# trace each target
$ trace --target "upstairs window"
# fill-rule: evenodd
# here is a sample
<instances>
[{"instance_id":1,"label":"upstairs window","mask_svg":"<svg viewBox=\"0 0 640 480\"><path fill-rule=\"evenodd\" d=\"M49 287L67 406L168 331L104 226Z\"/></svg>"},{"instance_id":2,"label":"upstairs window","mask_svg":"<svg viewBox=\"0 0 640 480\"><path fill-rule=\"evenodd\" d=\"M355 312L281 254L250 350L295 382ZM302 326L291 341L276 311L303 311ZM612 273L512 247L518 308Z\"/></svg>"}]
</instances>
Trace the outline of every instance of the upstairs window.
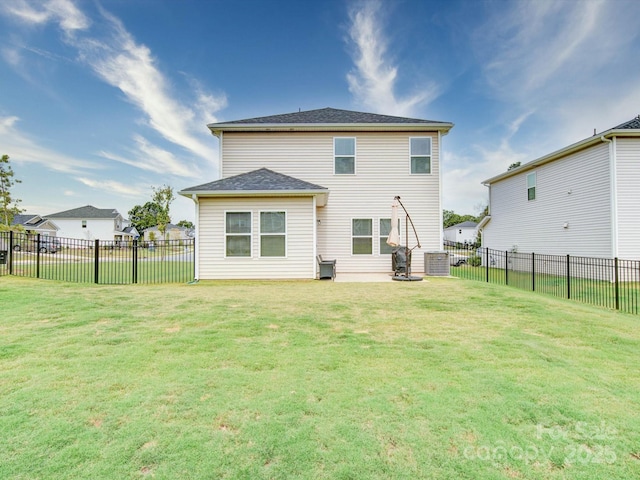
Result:
<instances>
[{"instance_id":1,"label":"upstairs window","mask_svg":"<svg viewBox=\"0 0 640 480\"><path fill-rule=\"evenodd\" d=\"M536 199L536 172L532 172L534 173L531 173L526 176L527 182L527 193L528 201L531 201Z\"/></svg>"},{"instance_id":2,"label":"upstairs window","mask_svg":"<svg viewBox=\"0 0 640 480\"><path fill-rule=\"evenodd\" d=\"M410 140L410 152L411 174L431 174L431 137L412 137Z\"/></svg>"},{"instance_id":3,"label":"upstairs window","mask_svg":"<svg viewBox=\"0 0 640 480\"><path fill-rule=\"evenodd\" d=\"M352 219L352 255L371 255L373 252L372 244L373 245L373 219Z\"/></svg>"},{"instance_id":4,"label":"upstairs window","mask_svg":"<svg viewBox=\"0 0 640 480\"><path fill-rule=\"evenodd\" d=\"M81 224L82 228L87 228L87 222L86 220L82 220Z\"/></svg>"},{"instance_id":5,"label":"upstairs window","mask_svg":"<svg viewBox=\"0 0 640 480\"><path fill-rule=\"evenodd\" d=\"M252 230L251 226L252 222L251 216L251 212L227 212L226 215L225 227L226 247L225 253L227 257L251 257L251 240Z\"/></svg>"},{"instance_id":6,"label":"upstairs window","mask_svg":"<svg viewBox=\"0 0 640 480\"><path fill-rule=\"evenodd\" d=\"M261 257L286 257L286 212L280 212L260 212L260 253Z\"/></svg>"},{"instance_id":7,"label":"upstairs window","mask_svg":"<svg viewBox=\"0 0 640 480\"><path fill-rule=\"evenodd\" d=\"M351 174L351 175L355 174L356 139L349 137L336 137L334 140L334 172L336 175Z\"/></svg>"}]
</instances>

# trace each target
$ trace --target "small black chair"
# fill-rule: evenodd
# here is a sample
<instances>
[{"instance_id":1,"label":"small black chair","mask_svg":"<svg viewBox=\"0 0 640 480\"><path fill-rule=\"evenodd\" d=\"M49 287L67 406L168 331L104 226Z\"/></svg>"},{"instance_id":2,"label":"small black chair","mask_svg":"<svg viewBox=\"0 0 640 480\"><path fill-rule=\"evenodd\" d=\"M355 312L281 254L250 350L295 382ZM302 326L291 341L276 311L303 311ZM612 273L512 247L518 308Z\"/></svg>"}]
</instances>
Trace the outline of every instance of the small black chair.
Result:
<instances>
[{"instance_id":1,"label":"small black chair","mask_svg":"<svg viewBox=\"0 0 640 480\"><path fill-rule=\"evenodd\" d=\"M317 260L319 267L319 279L329 279L334 280L336 275L336 260L323 260L322 255L317 255Z\"/></svg>"}]
</instances>

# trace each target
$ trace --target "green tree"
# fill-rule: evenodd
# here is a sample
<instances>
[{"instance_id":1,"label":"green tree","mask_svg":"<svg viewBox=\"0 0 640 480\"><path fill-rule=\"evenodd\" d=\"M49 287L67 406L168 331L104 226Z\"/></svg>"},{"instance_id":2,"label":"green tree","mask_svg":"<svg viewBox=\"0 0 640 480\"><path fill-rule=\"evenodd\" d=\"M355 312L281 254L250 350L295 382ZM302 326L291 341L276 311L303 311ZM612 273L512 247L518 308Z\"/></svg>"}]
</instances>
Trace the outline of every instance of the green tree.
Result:
<instances>
[{"instance_id":1,"label":"green tree","mask_svg":"<svg viewBox=\"0 0 640 480\"><path fill-rule=\"evenodd\" d=\"M14 173L12 168L9 163L9 155L2 155L0 162L0 213L2 216L2 224L6 226L10 226L15 215L21 213L22 211L18 206L21 200L11 197L11 188L16 184L22 182L19 180L14 178Z\"/></svg>"},{"instance_id":2,"label":"green tree","mask_svg":"<svg viewBox=\"0 0 640 480\"><path fill-rule=\"evenodd\" d=\"M140 232L146 229L158 225L158 216L162 210L162 207L154 202L150 201L142 205L137 205L127 212L132 225Z\"/></svg>"},{"instance_id":3,"label":"green tree","mask_svg":"<svg viewBox=\"0 0 640 480\"><path fill-rule=\"evenodd\" d=\"M193 229L194 227L194 226L193 222L186 220L182 220L178 222L177 225L188 229Z\"/></svg>"},{"instance_id":4,"label":"green tree","mask_svg":"<svg viewBox=\"0 0 640 480\"><path fill-rule=\"evenodd\" d=\"M157 226L164 240L167 226L171 222L170 213L170 205L175 198L173 188L167 185L163 185L162 187L152 187L154 194L152 198L153 202L160 206L160 211L157 216Z\"/></svg>"}]
</instances>

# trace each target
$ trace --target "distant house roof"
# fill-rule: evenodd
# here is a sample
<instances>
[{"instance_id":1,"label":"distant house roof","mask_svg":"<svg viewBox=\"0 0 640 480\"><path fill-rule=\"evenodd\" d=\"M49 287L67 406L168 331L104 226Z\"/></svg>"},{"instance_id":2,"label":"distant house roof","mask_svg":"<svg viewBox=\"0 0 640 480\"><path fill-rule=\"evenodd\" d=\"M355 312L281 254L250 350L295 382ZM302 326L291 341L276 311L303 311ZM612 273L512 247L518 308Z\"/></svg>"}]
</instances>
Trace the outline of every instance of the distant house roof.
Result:
<instances>
[{"instance_id":1,"label":"distant house roof","mask_svg":"<svg viewBox=\"0 0 640 480\"><path fill-rule=\"evenodd\" d=\"M23 226L27 230L42 231L49 232L54 231L58 231L59 228L54 222L40 216L41 215L27 214L19 214L14 216L12 223L12 225L19 225Z\"/></svg>"},{"instance_id":2,"label":"distant house roof","mask_svg":"<svg viewBox=\"0 0 640 480\"><path fill-rule=\"evenodd\" d=\"M185 231L190 230L189 228L177 225L170 223L169 222L166 226L166 230L180 230ZM149 227L144 230L145 231L154 230L158 230L158 226L157 225L155 226Z\"/></svg>"},{"instance_id":3,"label":"distant house roof","mask_svg":"<svg viewBox=\"0 0 640 480\"><path fill-rule=\"evenodd\" d=\"M483 181L483 185L489 185L493 183L532 169L538 166L554 161L567 155L584 149L603 142L603 139L609 139L613 137L640 137L640 114L634 118L617 126L600 133L594 133L594 135L544 156L524 164L519 167L507 171Z\"/></svg>"},{"instance_id":4,"label":"distant house roof","mask_svg":"<svg viewBox=\"0 0 640 480\"><path fill-rule=\"evenodd\" d=\"M89 205L77 208L52 214L45 216L48 218L70 218L93 219L114 219L120 215L117 210L112 208L102 209Z\"/></svg>"},{"instance_id":5,"label":"distant house roof","mask_svg":"<svg viewBox=\"0 0 640 480\"><path fill-rule=\"evenodd\" d=\"M178 192L182 195L189 196L193 195L208 196L235 196L251 194L257 196L274 196L319 195L323 206L329 192L327 188L267 169L263 168L249 172L188 188Z\"/></svg>"},{"instance_id":6,"label":"distant house roof","mask_svg":"<svg viewBox=\"0 0 640 480\"><path fill-rule=\"evenodd\" d=\"M14 225L20 225L32 227L36 227L41 224L47 221L38 215L30 214L18 214L14 215L12 223Z\"/></svg>"},{"instance_id":7,"label":"distant house roof","mask_svg":"<svg viewBox=\"0 0 640 480\"><path fill-rule=\"evenodd\" d=\"M242 131L284 131L283 127L290 126L298 130L326 130L340 128L353 130L360 129L381 129L385 128L394 129L402 128L411 130L428 128L446 133L453 127L452 123L446 122L384 115L328 108L304 111L291 113L209 124L208 127L215 133L231 130Z\"/></svg>"},{"instance_id":8,"label":"distant house roof","mask_svg":"<svg viewBox=\"0 0 640 480\"><path fill-rule=\"evenodd\" d=\"M449 227L447 227L447 229L451 229L470 228L476 228L478 224L476 222L470 221L465 221Z\"/></svg>"}]
</instances>

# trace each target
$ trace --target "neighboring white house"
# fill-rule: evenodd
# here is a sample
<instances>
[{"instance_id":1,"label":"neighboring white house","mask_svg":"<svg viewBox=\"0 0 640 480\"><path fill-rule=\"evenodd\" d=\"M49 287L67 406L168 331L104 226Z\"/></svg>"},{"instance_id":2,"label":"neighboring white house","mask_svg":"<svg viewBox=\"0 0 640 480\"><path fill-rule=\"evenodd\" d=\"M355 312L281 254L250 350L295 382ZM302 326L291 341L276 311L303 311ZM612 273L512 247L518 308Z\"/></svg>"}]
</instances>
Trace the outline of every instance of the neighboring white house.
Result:
<instances>
[{"instance_id":1,"label":"neighboring white house","mask_svg":"<svg viewBox=\"0 0 640 480\"><path fill-rule=\"evenodd\" d=\"M473 244L476 240L477 236L477 230L478 223L470 221L465 221L444 229L444 240L449 242Z\"/></svg>"},{"instance_id":2,"label":"neighboring white house","mask_svg":"<svg viewBox=\"0 0 640 480\"><path fill-rule=\"evenodd\" d=\"M108 208L102 209L89 205L45 216L48 219L53 219L59 228L58 235L60 237L72 238L90 240L103 240L107 241L132 240L140 236L135 228L130 226L128 220L125 220L117 210Z\"/></svg>"},{"instance_id":3,"label":"neighboring white house","mask_svg":"<svg viewBox=\"0 0 640 480\"><path fill-rule=\"evenodd\" d=\"M12 225L20 225L28 232L39 234L45 236L56 236L59 228L54 222L38 215L30 214L18 214L13 217Z\"/></svg>"},{"instance_id":4,"label":"neighboring white house","mask_svg":"<svg viewBox=\"0 0 640 480\"><path fill-rule=\"evenodd\" d=\"M147 228L143 232L143 237L145 241L158 240L186 240L191 239L195 236L195 232L193 229L169 223L166 227L164 237L157 226Z\"/></svg>"},{"instance_id":5,"label":"neighboring white house","mask_svg":"<svg viewBox=\"0 0 640 480\"><path fill-rule=\"evenodd\" d=\"M480 224L483 246L495 249L549 254L631 259L640 259L640 115L639 117L484 181L489 188L489 203L490 213Z\"/></svg>"},{"instance_id":6,"label":"neighboring white house","mask_svg":"<svg viewBox=\"0 0 640 480\"><path fill-rule=\"evenodd\" d=\"M452 123L379 115L326 108L315 110L207 125L219 140L222 179L182 190L179 194L192 198L196 204L196 277L202 279L227 278L315 278L317 269L316 254L337 261L337 272L391 272L391 249L385 242L390 229L391 205L397 194L413 218L422 248L413 251L413 272L423 272L422 252L442 249L441 166L441 139L452 127ZM414 248L416 240L410 228L408 242L405 236L405 215L400 216L401 241Z\"/></svg>"}]
</instances>

